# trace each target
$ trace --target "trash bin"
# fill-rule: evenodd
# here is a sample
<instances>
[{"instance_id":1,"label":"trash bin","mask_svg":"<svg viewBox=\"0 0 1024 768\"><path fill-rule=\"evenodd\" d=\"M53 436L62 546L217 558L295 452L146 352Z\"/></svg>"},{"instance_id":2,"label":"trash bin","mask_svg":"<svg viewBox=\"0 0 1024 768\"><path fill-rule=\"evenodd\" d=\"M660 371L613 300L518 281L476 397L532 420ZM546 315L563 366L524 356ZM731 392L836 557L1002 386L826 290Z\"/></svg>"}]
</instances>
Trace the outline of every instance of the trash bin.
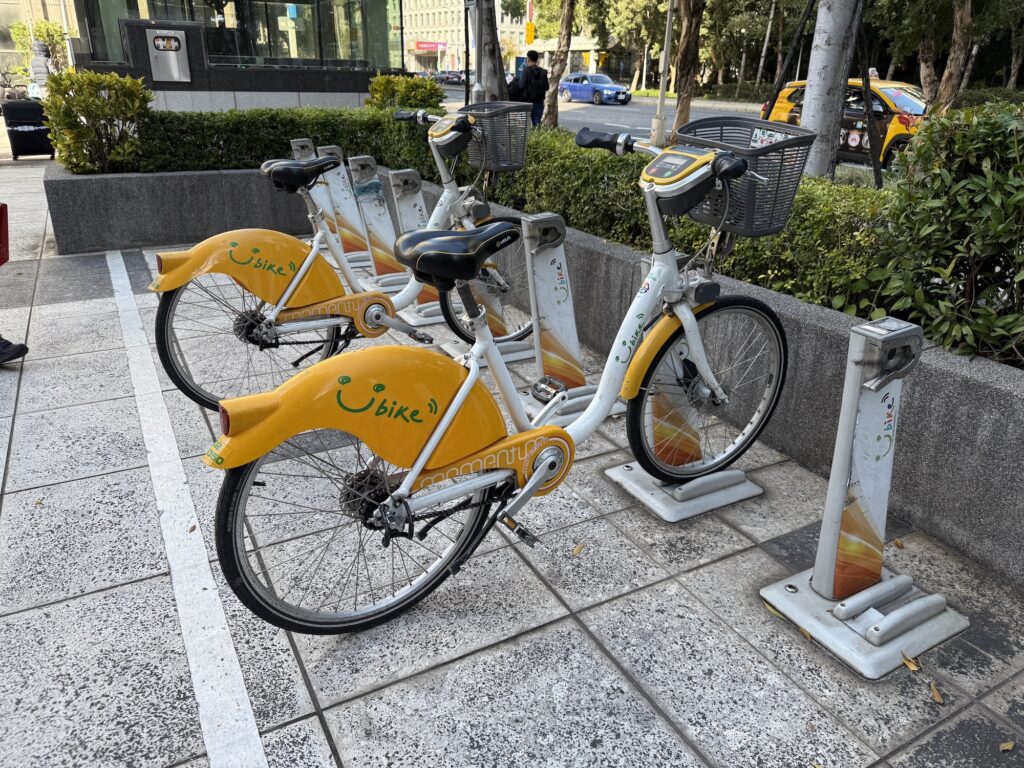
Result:
<instances>
[{"instance_id":1,"label":"trash bin","mask_svg":"<svg viewBox=\"0 0 1024 768\"><path fill-rule=\"evenodd\" d=\"M48 129L44 122L44 112L40 103L31 99L8 100L0 104L14 160L18 160L20 156L31 155L47 155L52 159L54 155L54 150L48 136Z\"/></svg>"}]
</instances>

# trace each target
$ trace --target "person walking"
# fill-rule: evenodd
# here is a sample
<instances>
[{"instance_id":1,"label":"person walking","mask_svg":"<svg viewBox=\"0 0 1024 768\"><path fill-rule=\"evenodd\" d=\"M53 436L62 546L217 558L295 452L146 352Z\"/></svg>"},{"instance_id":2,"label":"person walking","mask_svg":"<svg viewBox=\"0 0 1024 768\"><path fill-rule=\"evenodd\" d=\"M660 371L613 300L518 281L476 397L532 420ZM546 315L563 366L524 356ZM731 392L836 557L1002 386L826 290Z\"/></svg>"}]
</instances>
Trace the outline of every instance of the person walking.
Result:
<instances>
[{"instance_id":1,"label":"person walking","mask_svg":"<svg viewBox=\"0 0 1024 768\"><path fill-rule=\"evenodd\" d=\"M539 66L539 53L530 49L527 53L527 63L520 76L519 85L519 90L522 95L522 100L532 104L531 116L532 126L539 126L543 115L545 97L549 87L547 70Z\"/></svg>"}]
</instances>

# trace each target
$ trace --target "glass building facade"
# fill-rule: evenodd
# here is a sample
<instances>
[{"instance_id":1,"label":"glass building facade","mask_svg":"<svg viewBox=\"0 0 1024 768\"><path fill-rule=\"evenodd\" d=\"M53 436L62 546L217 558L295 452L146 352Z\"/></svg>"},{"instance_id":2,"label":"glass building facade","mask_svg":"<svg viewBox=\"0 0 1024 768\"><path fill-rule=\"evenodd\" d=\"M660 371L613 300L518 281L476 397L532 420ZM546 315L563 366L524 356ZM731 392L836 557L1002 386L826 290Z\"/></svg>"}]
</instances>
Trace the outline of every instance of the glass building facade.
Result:
<instances>
[{"instance_id":1,"label":"glass building facade","mask_svg":"<svg viewBox=\"0 0 1024 768\"><path fill-rule=\"evenodd\" d=\"M208 53L211 64L261 65L383 69L402 68L401 27L401 0L297 0L291 3L267 0L83 0L93 62L123 63L125 59L118 21L123 18L136 19L194 21L204 23Z\"/></svg>"}]
</instances>

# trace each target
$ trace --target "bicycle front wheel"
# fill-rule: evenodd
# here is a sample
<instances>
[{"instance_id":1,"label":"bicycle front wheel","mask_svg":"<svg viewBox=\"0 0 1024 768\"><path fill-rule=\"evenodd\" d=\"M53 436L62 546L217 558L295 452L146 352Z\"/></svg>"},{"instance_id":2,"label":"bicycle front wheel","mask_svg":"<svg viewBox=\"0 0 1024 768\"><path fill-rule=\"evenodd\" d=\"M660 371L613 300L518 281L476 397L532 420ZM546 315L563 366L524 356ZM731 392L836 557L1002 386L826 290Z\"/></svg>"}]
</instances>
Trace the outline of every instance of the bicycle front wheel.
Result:
<instances>
[{"instance_id":1,"label":"bicycle front wheel","mask_svg":"<svg viewBox=\"0 0 1024 768\"><path fill-rule=\"evenodd\" d=\"M488 260L477 277L468 283L479 304L485 307L489 327L496 342L519 340L526 338L532 331L532 322L526 260L527 256L524 238L520 237L516 242L503 249ZM446 322L459 338L471 345L475 340L471 327L463 321L464 308L455 289L441 293L439 298L440 308ZM487 223L503 221L515 224L522 234L522 221L515 217L492 217Z\"/></svg>"},{"instance_id":2,"label":"bicycle front wheel","mask_svg":"<svg viewBox=\"0 0 1024 768\"><path fill-rule=\"evenodd\" d=\"M376 511L405 478L406 470L387 463L354 436L335 430L316 430L299 434L251 464L228 471L218 502L215 533L219 560L230 588L249 609L268 622L288 630L316 634L340 633L364 629L389 619L412 607L439 586L469 551L486 520L492 494L488 489L419 511L406 533L412 535L387 536ZM445 484L420 493L445 488Z\"/></svg>"},{"instance_id":3,"label":"bicycle front wheel","mask_svg":"<svg viewBox=\"0 0 1024 768\"><path fill-rule=\"evenodd\" d=\"M679 484L723 469L738 459L754 442L772 416L784 386L787 361L787 347L783 329L775 313L762 302L744 297L726 297L696 317L709 364L729 399L727 403L718 402L687 356L686 336L680 327L656 354L642 381L640 393L627 404L627 437L634 456L643 469L659 480Z\"/></svg>"},{"instance_id":4,"label":"bicycle front wheel","mask_svg":"<svg viewBox=\"0 0 1024 768\"><path fill-rule=\"evenodd\" d=\"M190 400L215 411L220 400L274 389L300 370L334 354L339 350L342 337L340 325L283 337L281 345L261 347L253 332L264 320L265 303L225 274L205 274L161 296L156 319L156 345L161 362L169 378Z\"/></svg>"}]
</instances>

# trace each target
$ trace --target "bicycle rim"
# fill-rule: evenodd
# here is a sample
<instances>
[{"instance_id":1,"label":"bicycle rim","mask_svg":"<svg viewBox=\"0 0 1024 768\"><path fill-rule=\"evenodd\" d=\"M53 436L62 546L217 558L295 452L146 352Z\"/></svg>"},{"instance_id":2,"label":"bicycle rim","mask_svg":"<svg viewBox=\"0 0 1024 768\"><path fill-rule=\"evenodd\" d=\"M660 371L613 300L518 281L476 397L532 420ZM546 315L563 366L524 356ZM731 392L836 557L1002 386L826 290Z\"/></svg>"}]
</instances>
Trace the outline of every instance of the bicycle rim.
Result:
<instances>
[{"instance_id":1,"label":"bicycle rim","mask_svg":"<svg viewBox=\"0 0 1024 768\"><path fill-rule=\"evenodd\" d=\"M161 359L170 378L189 398L213 410L221 400L273 389L299 371L336 353L341 335L340 325L284 337L285 345L260 349L258 344L246 339L249 328L263 320L265 304L225 274L209 274L199 276L180 288L162 295L157 320L157 341ZM312 352L295 366L291 363Z\"/></svg>"},{"instance_id":2,"label":"bicycle rim","mask_svg":"<svg viewBox=\"0 0 1024 768\"><path fill-rule=\"evenodd\" d=\"M698 325L711 367L730 400L720 405L706 387L692 362L685 357L686 339L680 328L656 355L643 380L640 393L629 404L627 414L627 436L635 457L646 471L661 480L681 483L725 468L738 459L752 445L772 415L784 385L787 353L784 332L773 312L760 302L742 297L728 297L698 316Z\"/></svg>"},{"instance_id":3,"label":"bicycle rim","mask_svg":"<svg viewBox=\"0 0 1024 768\"><path fill-rule=\"evenodd\" d=\"M406 471L379 458L357 438L336 430L317 430L296 436L252 464L232 472L222 491L217 518L218 552L230 584L240 599L260 616L278 626L302 632L320 633L353 631L384 621L411 607L440 584L471 545L490 504L487 490L421 513L424 518L413 525L416 534L429 522L435 522L424 538L393 537L385 544L384 530L372 518L374 510L401 483Z\"/></svg>"}]
</instances>

